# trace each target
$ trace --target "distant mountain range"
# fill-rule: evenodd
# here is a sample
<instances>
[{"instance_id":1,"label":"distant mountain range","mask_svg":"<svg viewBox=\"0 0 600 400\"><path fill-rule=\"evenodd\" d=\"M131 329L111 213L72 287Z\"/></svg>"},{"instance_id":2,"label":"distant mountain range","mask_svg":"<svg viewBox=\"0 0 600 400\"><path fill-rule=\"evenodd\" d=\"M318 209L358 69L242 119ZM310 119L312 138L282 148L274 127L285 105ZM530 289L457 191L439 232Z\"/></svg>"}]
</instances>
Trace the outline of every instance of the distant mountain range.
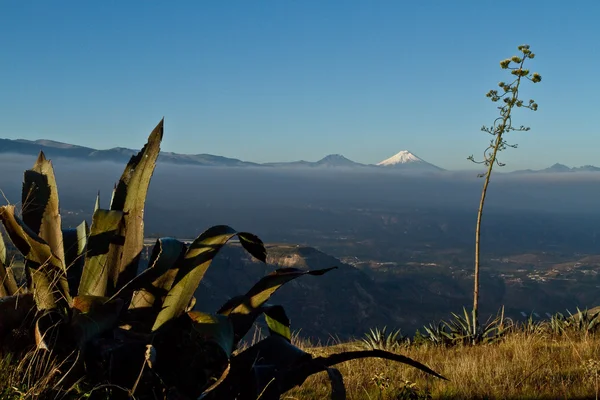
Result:
<instances>
[{"instance_id":1,"label":"distant mountain range","mask_svg":"<svg viewBox=\"0 0 600 400\"><path fill-rule=\"evenodd\" d=\"M431 172L444 170L421 159L408 151L404 150L389 158L377 164L363 164L355 162L339 154L331 154L316 162L304 161L265 163L261 164L208 154L181 154L170 152L161 152L158 162L165 163L202 166L288 168L294 169L305 168L338 168L353 169L364 168ZM37 156L41 150L50 158L55 157L62 157L88 161L104 161L127 162L132 155L136 154L137 150L119 147L105 150L101 150L49 140L39 140L33 141L21 139L14 140L8 139L0 139L0 154L17 154Z\"/></svg>"},{"instance_id":2,"label":"distant mountain range","mask_svg":"<svg viewBox=\"0 0 600 400\"><path fill-rule=\"evenodd\" d=\"M373 169L414 172L440 172L445 170L418 157L409 151L403 150L388 158L376 164L364 164L353 161L339 154L332 154L314 162L304 160L287 162L255 163L232 158L208 154L182 154L170 152L161 152L159 159L160 163L187 165L225 167L253 167L299 169L329 168L344 169ZM110 161L122 163L127 161L139 151L137 150L119 147L102 150L44 139L32 141L23 139L0 139L0 154L20 154L36 157L41 150L50 158L62 157L86 161ZM528 169L511 172L511 174L573 172L600 172L600 167L589 165L573 168L558 163L541 170Z\"/></svg>"},{"instance_id":3,"label":"distant mountain range","mask_svg":"<svg viewBox=\"0 0 600 400\"><path fill-rule=\"evenodd\" d=\"M563 164L555 163L555 164L547 168L539 170L534 170L530 169L514 171L513 173L517 174L532 173L562 173L585 172L596 172L600 171L600 167L589 165L578 167L569 167Z\"/></svg>"}]
</instances>

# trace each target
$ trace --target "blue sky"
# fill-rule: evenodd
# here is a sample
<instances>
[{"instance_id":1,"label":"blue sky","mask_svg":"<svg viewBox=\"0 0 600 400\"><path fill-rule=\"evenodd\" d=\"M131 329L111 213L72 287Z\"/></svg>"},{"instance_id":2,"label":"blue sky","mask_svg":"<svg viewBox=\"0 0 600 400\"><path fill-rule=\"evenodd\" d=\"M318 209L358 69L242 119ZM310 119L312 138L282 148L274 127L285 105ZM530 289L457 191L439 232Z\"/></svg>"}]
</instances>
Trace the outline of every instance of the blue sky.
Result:
<instances>
[{"instance_id":1,"label":"blue sky","mask_svg":"<svg viewBox=\"0 0 600 400\"><path fill-rule=\"evenodd\" d=\"M373 164L405 148L433 163L448 169L473 169L466 156L482 152L489 138L478 129L498 116L494 105L484 95L508 75L499 68L499 61L516 53L518 44L529 43L536 56L529 66L543 76L542 84L522 86L521 97L533 97L539 104L538 112L521 111L514 116L514 123L532 126L530 132L513 135L520 148L502 153L505 170L545 167L557 161L569 165L600 164L600 134L597 123L600 61L599 28L600 3L593 1L394 1L313 0L233 1L0 1L0 106L2 117L0 137L34 139L45 138L98 148L121 147L139 148L160 118L165 116L164 150L187 153L211 153L258 162L318 159L330 153L340 153L356 161Z\"/></svg>"}]
</instances>

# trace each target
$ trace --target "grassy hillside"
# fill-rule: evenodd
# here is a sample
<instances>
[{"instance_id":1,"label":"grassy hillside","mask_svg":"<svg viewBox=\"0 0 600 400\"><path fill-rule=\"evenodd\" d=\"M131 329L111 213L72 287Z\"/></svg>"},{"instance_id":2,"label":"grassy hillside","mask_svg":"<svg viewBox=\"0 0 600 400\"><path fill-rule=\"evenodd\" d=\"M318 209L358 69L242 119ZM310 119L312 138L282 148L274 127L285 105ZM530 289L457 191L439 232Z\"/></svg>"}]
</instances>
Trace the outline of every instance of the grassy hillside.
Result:
<instances>
[{"instance_id":1,"label":"grassy hillside","mask_svg":"<svg viewBox=\"0 0 600 400\"><path fill-rule=\"evenodd\" d=\"M569 335L554 337L541 334L527 334L520 332L508 336L504 341L498 344L477 346L438 347L430 345L413 346L403 349L401 353L422 362L447 377L449 381L434 379L406 366L380 359L367 359L345 363L339 368L344 377L348 399L568 399L595 399L599 393L600 379L600 337ZM288 393L286 399L324 399L329 397L330 383L325 373L310 377L303 386ZM351 350L360 348L360 342L324 347L309 347L308 351L319 354L325 354L340 350Z\"/></svg>"}]
</instances>

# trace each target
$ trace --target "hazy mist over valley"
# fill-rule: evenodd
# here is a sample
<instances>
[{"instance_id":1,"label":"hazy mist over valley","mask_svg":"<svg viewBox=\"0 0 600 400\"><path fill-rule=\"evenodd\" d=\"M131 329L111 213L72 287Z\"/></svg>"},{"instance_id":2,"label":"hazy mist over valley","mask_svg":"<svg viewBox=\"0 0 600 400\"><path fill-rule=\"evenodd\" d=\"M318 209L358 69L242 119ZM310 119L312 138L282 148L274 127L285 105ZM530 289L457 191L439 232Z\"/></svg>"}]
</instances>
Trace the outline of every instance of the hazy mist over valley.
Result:
<instances>
[{"instance_id":1,"label":"hazy mist over valley","mask_svg":"<svg viewBox=\"0 0 600 400\"><path fill-rule=\"evenodd\" d=\"M181 166L159 162L151 182L147 206L147 226L150 231L173 230L160 225L167 220L172 221L178 236L187 237L198 234L204 227L220 222L235 225L243 225L243 229L260 232L276 222L285 230L287 225L302 227L328 225L322 218L336 220L341 212L338 223L347 228L361 229L361 219L347 219L344 213L379 212L390 212L402 214L437 213L450 219L456 214L470 213L473 218L478 204L482 181L475 172L443 172L427 174L414 174L394 171L346 170L342 169L296 170L253 168ZM585 214L587 220L594 220L600 196L600 173L582 172L577 174L561 173L531 174L496 174L493 178L486 213L502 215L503 220L523 221L523 215L528 215L532 221L549 222ZM82 162L56 157L53 162L60 187L61 209L90 215L96 193L100 191L102 204L107 205L114 184L122 172L122 164L109 162ZM0 160L0 187L10 202L15 203L20 200L23 171L31 167L34 157L4 154ZM282 218L278 210L296 210ZM314 213L314 220L303 218L302 213ZM158 217L157 212L167 213L169 217ZM464 225L473 225L469 219ZM490 222L490 228L497 228Z\"/></svg>"}]
</instances>

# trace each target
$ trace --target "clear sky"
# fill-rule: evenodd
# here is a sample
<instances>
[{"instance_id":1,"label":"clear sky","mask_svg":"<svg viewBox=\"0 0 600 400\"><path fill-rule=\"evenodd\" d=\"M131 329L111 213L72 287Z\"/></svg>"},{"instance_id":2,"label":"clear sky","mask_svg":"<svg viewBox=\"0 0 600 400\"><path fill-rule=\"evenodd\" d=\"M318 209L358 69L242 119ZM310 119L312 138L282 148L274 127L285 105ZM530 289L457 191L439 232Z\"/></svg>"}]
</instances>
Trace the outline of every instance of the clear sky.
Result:
<instances>
[{"instance_id":1,"label":"clear sky","mask_svg":"<svg viewBox=\"0 0 600 400\"><path fill-rule=\"evenodd\" d=\"M600 163L600 134L597 121L600 87L600 1L402 1L398 0L116 1L0 1L0 138L50 139L99 148L122 147L139 148L155 124L165 116L164 150L186 153L210 153L258 162L320 159L329 153L340 153L358 162L375 163L405 148L431 163L450 169L472 169L467 155L481 153L489 138L479 129L497 116L496 107L484 95L509 75L499 67L499 61L516 53L518 44L529 43L536 56L529 66L543 76L542 84L522 86L522 97L533 97L539 104L538 112L521 111L514 116L514 123L532 126L530 132L513 135L520 148L502 153L505 170L546 167L558 161L571 166Z\"/></svg>"}]
</instances>

